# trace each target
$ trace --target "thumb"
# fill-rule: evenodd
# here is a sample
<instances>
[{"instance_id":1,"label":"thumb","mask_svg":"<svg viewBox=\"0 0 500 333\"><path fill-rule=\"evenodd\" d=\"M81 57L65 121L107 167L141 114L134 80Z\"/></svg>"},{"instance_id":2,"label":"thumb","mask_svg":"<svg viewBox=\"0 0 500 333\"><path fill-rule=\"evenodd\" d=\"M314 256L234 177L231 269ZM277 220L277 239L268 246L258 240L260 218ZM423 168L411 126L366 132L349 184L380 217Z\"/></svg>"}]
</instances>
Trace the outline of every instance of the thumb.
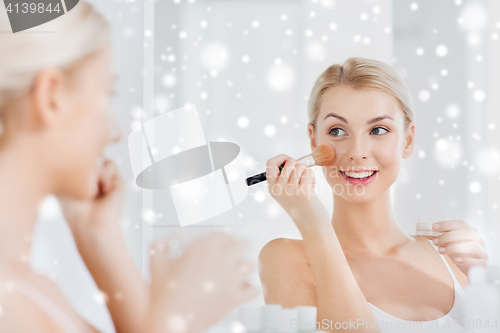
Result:
<instances>
[{"instance_id":1,"label":"thumb","mask_svg":"<svg viewBox=\"0 0 500 333\"><path fill-rule=\"evenodd\" d=\"M119 194L121 197L124 193L124 189L125 187L123 178L121 175L117 165L111 159L106 159L101 168L99 173L99 177L98 181L100 186L100 191L99 195L106 197L111 194Z\"/></svg>"},{"instance_id":2,"label":"thumb","mask_svg":"<svg viewBox=\"0 0 500 333\"><path fill-rule=\"evenodd\" d=\"M256 287L247 282L244 282L244 285L242 290L240 294L240 303L250 300L260 295L260 289Z\"/></svg>"},{"instance_id":3,"label":"thumb","mask_svg":"<svg viewBox=\"0 0 500 333\"><path fill-rule=\"evenodd\" d=\"M176 257L177 252L179 252L179 241L175 236L171 236L164 239L154 241L150 248L151 261L156 260L167 261L168 259L172 259Z\"/></svg>"}]
</instances>

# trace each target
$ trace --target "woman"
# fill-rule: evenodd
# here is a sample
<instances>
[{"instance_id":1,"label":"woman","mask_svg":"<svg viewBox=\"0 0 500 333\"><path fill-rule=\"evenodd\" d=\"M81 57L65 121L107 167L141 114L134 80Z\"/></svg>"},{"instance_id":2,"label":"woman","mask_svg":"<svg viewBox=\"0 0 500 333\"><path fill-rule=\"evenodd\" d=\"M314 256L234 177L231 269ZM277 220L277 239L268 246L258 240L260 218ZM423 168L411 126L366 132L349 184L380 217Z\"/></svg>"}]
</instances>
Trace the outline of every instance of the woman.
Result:
<instances>
[{"instance_id":1,"label":"woman","mask_svg":"<svg viewBox=\"0 0 500 333\"><path fill-rule=\"evenodd\" d=\"M446 321L453 332L460 329L451 324L452 320L461 322L462 292L467 283L467 270L471 265L487 265L485 245L475 228L462 221L440 221L432 226L443 233L432 241L421 236L406 234L398 225L391 206L389 189L398 176L402 160L410 156L414 147L415 131L409 91L395 70L382 62L360 58L350 58L343 64L334 65L325 70L316 81L310 97L308 132L312 149L321 144L330 144L337 153L333 165L322 167L326 180L333 190L333 216L330 216L314 192L314 172L287 155L278 155L267 162L268 187L272 197L287 211L302 235L302 240L279 238L267 243L259 255L259 271L266 303L277 303L287 307L299 305L314 305L318 307L318 321L321 329L346 328L349 322L390 322L393 331L413 325L430 325L435 333L437 323L442 331L447 331ZM361 331L391 331L388 327L361 325L357 328ZM277 167L287 161L281 173ZM432 244L439 246L440 257Z\"/></svg>"},{"instance_id":2,"label":"woman","mask_svg":"<svg viewBox=\"0 0 500 333\"><path fill-rule=\"evenodd\" d=\"M166 242L155 243L151 263L152 283L144 281L131 259L119 227L120 214L124 192L124 183L114 163L103 158L103 148L119 139L119 133L108 108L114 81L111 73L109 27L102 17L85 2L81 1L76 7L65 15L44 25L44 29L53 33L0 34L0 156L0 332L98 332L72 309L53 281L32 271L28 260L35 221L42 201L49 194L57 195L82 257L103 294L118 333L153 332L202 332L237 305L258 295L257 289L244 281L253 270L242 256L246 243L233 240L225 233L218 233L204 238L193 245L179 258L169 259ZM2 11L0 31L10 30L6 16ZM205 289L208 281L213 288Z\"/></svg>"}]
</instances>

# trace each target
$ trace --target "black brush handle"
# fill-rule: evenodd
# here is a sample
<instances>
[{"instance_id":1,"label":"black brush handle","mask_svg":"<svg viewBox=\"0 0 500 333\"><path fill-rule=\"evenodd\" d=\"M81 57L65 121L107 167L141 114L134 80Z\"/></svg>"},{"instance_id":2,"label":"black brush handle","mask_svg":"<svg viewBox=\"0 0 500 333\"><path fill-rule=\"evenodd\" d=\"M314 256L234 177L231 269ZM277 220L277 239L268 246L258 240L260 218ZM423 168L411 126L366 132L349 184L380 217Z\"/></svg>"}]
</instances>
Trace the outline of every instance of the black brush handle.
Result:
<instances>
[{"instance_id":1,"label":"black brush handle","mask_svg":"<svg viewBox=\"0 0 500 333\"><path fill-rule=\"evenodd\" d=\"M246 184L249 186L251 186L267 180L266 172L264 172L247 178L246 180ZM284 164L280 166L279 167L280 172L281 172L284 166Z\"/></svg>"}]
</instances>

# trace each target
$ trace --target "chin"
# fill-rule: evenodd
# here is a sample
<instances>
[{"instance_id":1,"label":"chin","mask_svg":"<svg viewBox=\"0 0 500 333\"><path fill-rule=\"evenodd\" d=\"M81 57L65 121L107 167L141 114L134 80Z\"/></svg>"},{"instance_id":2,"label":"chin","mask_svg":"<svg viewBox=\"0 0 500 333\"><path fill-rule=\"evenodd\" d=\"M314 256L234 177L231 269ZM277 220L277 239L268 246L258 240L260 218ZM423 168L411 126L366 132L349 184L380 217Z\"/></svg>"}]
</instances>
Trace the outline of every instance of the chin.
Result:
<instances>
[{"instance_id":1,"label":"chin","mask_svg":"<svg viewBox=\"0 0 500 333\"><path fill-rule=\"evenodd\" d=\"M97 195L97 190L89 189L84 190L80 189L74 191L72 191L71 195L69 196L75 200L89 200L93 198Z\"/></svg>"},{"instance_id":2,"label":"chin","mask_svg":"<svg viewBox=\"0 0 500 333\"><path fill-rule=\"evenodd\" d=\"M366 203L377 199L381 197L384 191L377 189L373 187L365 187L357 186L359 187L350 186L346 186L343 184L338 183L336 184L332 184L333 193L334 197L339 197L346 201L350 203L359 204Z\"/></svg>"},{"instance_id":3,"label":"chin","mask_svg":"<svg viewBox=\"0 0 500 333\"><path fill-rule=\"evenodd\" d=\"M99 191L98 185L98 181L97 177L93 176L94 177L90 177L89 181L85 182L86 183L74 184L76 185L72 192L72 197L77 200L87 200L95 198L98 195Z\"/></svg>"},{"instance_id":4,"label":"chin","mask_svg":"<svg viewBox=\"0 0 500 333\"><path fill-rule=\"evenodd\" d=\"M366 203L370 202L374 200L379 196L372 195L365 193L366 194L359 195L355 194L344 196L343 197L345 200L351 203L360 204Z\"/></svg>"}]
</instances>

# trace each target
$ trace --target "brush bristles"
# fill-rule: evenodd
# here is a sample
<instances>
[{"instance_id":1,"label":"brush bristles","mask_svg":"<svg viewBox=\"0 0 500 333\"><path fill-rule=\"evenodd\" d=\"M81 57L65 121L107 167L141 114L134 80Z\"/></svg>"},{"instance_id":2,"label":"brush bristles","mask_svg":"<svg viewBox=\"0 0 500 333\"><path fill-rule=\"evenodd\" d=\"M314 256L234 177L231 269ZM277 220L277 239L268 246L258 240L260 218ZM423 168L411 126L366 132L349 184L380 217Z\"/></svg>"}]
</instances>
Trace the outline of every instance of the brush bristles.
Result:
<instances>
[{"instance_id":1,"label":"brush bristles","mask_svg":"<svg viewBox=\"0 0 500 333\"><path fill-rule=\"evenodd\" d=\"M327 144L322 144L315 148L315 149L312 154L313 157L316 165L321 166L327 166L333 164L333 163L335 159L335 151L333 147L331 145Z\"/></svg>"}]
</instances>

